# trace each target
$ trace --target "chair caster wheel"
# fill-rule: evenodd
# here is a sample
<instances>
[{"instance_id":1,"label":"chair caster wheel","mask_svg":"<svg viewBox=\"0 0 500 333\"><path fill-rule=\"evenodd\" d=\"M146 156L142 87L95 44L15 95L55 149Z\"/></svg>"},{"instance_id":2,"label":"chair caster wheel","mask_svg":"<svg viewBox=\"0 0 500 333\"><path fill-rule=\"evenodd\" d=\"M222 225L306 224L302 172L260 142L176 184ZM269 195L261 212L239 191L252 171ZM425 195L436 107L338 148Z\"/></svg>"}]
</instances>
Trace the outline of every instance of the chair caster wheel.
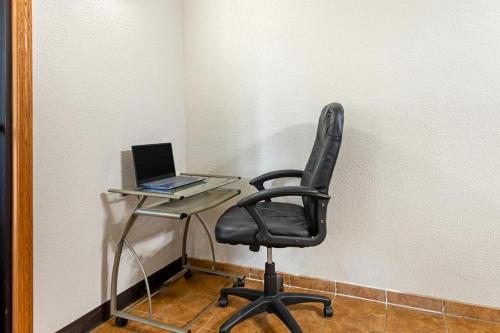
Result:
<instances>
[{"instance_id":1,"label":"chair caster wheel","mask_svg":"<svg viewBox=\"0 0 500 333\"><path fill-rule=\"evenodd\" d=\"M334 313L333 309L331 305L326 305L324 308L324 316L327 317L332 317Z\"/></svg>"},{"instance_id":2,"label":"chair caster wheel","mask_svg":"<svg viewBox=\"0 0 500 333\"><path fill-rule=\"evenodd\" d=\"M123 327L127 325L128 321L128 319L117 317L115 319L115 325L119 327Z\"/></svg>"},{"instance_id":3,"label":"chair caster wheel","mask_svg":"<svg viewBox=\"0 0 500 333\"><path fill-rule=\"evenodd\" d=\"M191 271L190 269L188 270L184 273L184 277L186 280L190 279L193 275L192 269Z\"/></svg>"},{"instance_id":4,"label":"chair caster wheel","mask_svg":"<svg viewBox=\"0 0 500 333\"><path fill-rule=\"evenodd\" d=\"M218 301L219 302L219 306L223 308L224 308L228 306L228 298L224 296L221 296Z\"/></svg>"},{"instance_id":5,"label":"chair caster wheel","mask_svg":"<svg viewBox=\"0 0 500 333\"><path fill-rule=\"evenodd\" d=\"M233 285L235 287L244 287L245 285L245 278L237 278Z\"/></svg>"}]
</instances>

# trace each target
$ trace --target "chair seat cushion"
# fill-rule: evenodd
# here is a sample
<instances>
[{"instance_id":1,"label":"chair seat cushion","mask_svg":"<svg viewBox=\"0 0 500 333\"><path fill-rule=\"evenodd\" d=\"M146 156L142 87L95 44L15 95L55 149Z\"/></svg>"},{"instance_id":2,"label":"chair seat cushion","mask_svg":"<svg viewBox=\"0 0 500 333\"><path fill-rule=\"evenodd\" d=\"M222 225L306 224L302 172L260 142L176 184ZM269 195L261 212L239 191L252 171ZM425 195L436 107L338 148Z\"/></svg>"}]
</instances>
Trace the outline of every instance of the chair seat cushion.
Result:
<instances>
[{"instance_id":1,"label":"chair seat cushion","mask_svg":"<svg viewBox=\"0 0 500 333\"><path fill-rule=\"evenodd\" d=\"M256 206L259 213L271 234L276 235L287 236L310 237L310 232L309 224L307 221L303 207L299 205L279 202L260 202ZM223 243L252 245L258 243L255 237L258 231L258 226L246 209L236 206L232 206L219 218L215 230L215 234L217 241Z\"/></svg>"}]
</instances>

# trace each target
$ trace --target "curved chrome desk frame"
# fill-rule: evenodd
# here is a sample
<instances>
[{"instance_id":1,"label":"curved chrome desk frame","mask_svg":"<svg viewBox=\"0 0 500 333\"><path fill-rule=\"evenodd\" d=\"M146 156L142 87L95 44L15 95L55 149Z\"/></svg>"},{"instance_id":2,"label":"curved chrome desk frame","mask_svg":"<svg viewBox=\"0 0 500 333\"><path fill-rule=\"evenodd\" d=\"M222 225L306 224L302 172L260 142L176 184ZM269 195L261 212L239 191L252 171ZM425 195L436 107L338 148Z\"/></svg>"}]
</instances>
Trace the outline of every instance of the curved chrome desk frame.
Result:
<instances>
[{"instance_id":1,"label":"curved chrome desk frame","mask_svg":"<svg viewBox=\"0 0 500 333\"><path fill-rule=\"evenodd\" d=\"M205 272L236 279L245 279L245 277L215 270L215 254L213 240L205 223L198 213L213 208L238 195L240 190L220 188L223 186L238 181L240 177L192 174L184 174L189 175L206 177L205 183L177 191L173 194L150 192L134 189L111 189L107 192L138 196L139 200L132 213L125 225L121 238L116 247L111 280L111 315L116 317L135 321L155 327L179 333L187 333L192 324L206 309L184 327L178 327L157 321L153 319L152 293L148 281L148 277L139 257L133 247L126 238L138 216L151 216L186 220L183 236L182 247L182 264L183 270L164 283L165 285L176 280L190 270ZM124 245L128 248L134 257L144 277L148 304L148 319L133 314L127 311L121 311L117 309L117 289L119 266ZM187 246L188 232L192 216L196 217L201 224L209 240L212 254L212 268L207 268L188 265ZM147 197L153 197L169 199L149 207L144 207ZM135 309L136 305L129 310Z\"/></svg>"}]
</instances>

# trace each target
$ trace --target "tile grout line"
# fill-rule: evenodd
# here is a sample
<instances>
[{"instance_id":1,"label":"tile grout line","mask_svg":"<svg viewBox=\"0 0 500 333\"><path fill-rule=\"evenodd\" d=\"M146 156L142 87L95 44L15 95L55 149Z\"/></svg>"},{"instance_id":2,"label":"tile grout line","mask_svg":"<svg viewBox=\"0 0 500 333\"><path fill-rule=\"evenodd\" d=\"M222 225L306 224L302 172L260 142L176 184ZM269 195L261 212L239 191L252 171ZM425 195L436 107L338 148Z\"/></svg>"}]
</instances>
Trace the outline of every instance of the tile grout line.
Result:
<instances>
[{"instance_id":1,"label":"tile grout line","mask_svg":"<svg viewBox=\"0 0 500 333\"><path fill-rule=\"evenodd\" d=\"M434 314L444 315L445 314L439 311L430 310L428 309L418 308L410 306L397 304L390 303L386 303L388 307L389 306L398 307L412 310L429 313Z\"/></svg>"},{"instance_id":2,"label":"tile grout line","mask_svg":"<svg viewBox=\"0 0 500 333\"><path fill-rule=\"evenodd\" d=\"M384 333L387 331L387 319L388 309L388 305L386 302L384 310Z\"/></svg>"},{"instance_id":3,"label":"tile grout line","mask_svg":"<svg viewBox=\"0 0 500 333\"><path fill-rule=\"evenodd\" d=\"M385 292L385 299L384 316L384 333L387 331L387 323L388 305L388 294L386 289Z\"/></svg>"},{"instance_id":4,"label":"tile grout line","mask_svg":"<svg viewBox=\"0 0 500 333\"><path fill-rule=\"evenodd\" d=\"M327 322L329 319L330 318L325 318L323 325L320 332L323 333L325 333L324 332L326 328ZM331 303L331 305L334 310L334 317L335 315L335 305L336 293L333 293L332 305ZM336 292L336 287L334 289Z\"/></svg>"},{"instance_id":5,"label":"tile grout line","mask_svg":"<svg viewBox=\"0 0 500 333\"><path fill-rule=\"evenodd\" d=\"M445 332L448 333L449 333L449 329L446 317L443 312L443 318L445 326Z\"/></svg>"},{"instance_id":6,"label":"tile grout line","mask_svg":"<svg viewBox=\"0 0 500 333\"><path fill-rule=\"evenodd\" d=\"M444 314L445 317L460 318L458 319L462 318L467 320L481 322L481 323L497 325L500 327L500 323L499 322L484 320L471 317L466 317L458 315L450 314Z\"/></svg>"},{"instance_id":7,"label":"tile grout line","mask_svg":"<svg viewBox=\"0 0 500 333\"><path fill-rule=\"evenodd\" d=\"M443 318L445 325L445 329L446 333L449 333L449 329L448 324L445 313L445 303L443 300L442 309Z\"/></svg>"},{"instance_id":8,"label":"tile grout line","mask_svg":"<svg viewBox=\"0 0 500 333\"><path fill-rule=\"evenodd\" d=\"M323 333L324 333L326 325L328 318L325 318L325 319L321 328L320 332Z\"/></svg>"},{"instance_id":9,"label":"tile grout line","mask_svg":"<svg viewBox=\"0 0 500 333\"><path fill-rule=\"evenodd\" d=\"M216 312L200 327L200 331L201 330L205 329L209 331L214 331L212 330L207 327L206 327L211 320L224 309L220 308L218 308ZM217 304L217 301L216 302Z\"/></svg>"},{"instance_id":10,"label":"tile grout line","mask_svg":"<svg viewBox=\"0 0 500 333\"><path fill-rule=\"evenodd\" d=\"M177 323L182 327L186 326L190 324L190 322L184 322L170 316L168 312L163 311L160 316L156 314L157 317L161 317L168 320L171 320ZM215 298L215 300L206 308L202 311L208 311L210 307L214 306L217 302L217 296L209 293L197 291L191 291L189 292L195 295L200 295L207 296L211 298ZM217 309L216 313L213 314L203 325L199 326L193 323L190 327L194 327L195 326L201 329L204 329L210 331L215 331L204 327L213 319L215 315L219 313L223 309ZM148 312L135 308L131 311L136 311L144 315L149 315L149 312ZM152 295L152 297L159 293L162 290L167 289L167 286L163 286L165 287L161 288ZM137 302L143 303L148 299L145 295L142 300L138 300ZM223 284L222 288L230 287L230 284ZM155 314L152 315L155 316Z\"/></svg>"},{"instance_id":11,"label":"tile grout line","mask_svg":"<svg viewBox=\"0 0 500 333\"><path fill-rule=\"evenodd\" d=\"M211 329L207 326L210 321L215 318L216 315L223 311L223 308L218 307L217 306L218 304L218 300L217 300L215 302L215 303L210 306L212 306L215 304L217 304L217 305L215 305L217 308L217 310L201 327L200 325L200 330L206 330L210 332L216 332L216 331ZM228 287L229 287L229 285L228 285L223 288ZM216 295L216 299L218 298L217 297Z\"/></svg>"},{"instance_id":12,"label":"tile grout line","mask_svg":"<svg viewBox=\"0 0 500 333\"><path fill-rule=\"evenodd\" d=\"M343 297L345 297L360 300L365 301L378 303L383 304L387 304L386 302L377 300L369 299L357 296L345 294L339 293L336 294ZM391 305L393 304L388 304Z\"/></svg>"}]
</instances>

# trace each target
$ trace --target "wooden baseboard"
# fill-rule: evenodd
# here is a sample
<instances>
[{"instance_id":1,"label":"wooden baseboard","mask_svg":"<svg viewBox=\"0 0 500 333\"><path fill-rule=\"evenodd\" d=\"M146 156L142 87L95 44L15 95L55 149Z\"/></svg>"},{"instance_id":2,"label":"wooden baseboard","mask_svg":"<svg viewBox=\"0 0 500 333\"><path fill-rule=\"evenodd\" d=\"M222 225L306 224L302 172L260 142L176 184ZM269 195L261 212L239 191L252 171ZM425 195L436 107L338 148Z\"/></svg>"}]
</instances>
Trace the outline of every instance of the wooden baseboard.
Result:
<instances>
[{"instance_id":1,"label":"wooden baseboard","mask_svg":"<svg viewBox=\"0 0 500 333\"><path fill-rule=\"evenodd\" d=\"M55 333L65 333L88 332L106 321L110 318L110 301L107 301L58 331ZM148 279L152 292L160 288L163 283L178 273L182 270L182 261L180 257L178 259L151 275ZM122 309L126 307L146 295L145 282L141 281L118 295L118 308Z\"/></svg>"},{"instance_id":2,"label":"wooden baseboard","mask_svg":"<svg viewBox=\"0 0 500 333\"><path fill-rule=\"evenodd\" d=\"M279 273L283 278L284 284L289 286L314 290L335 294L366 299L392 305L409 307L421 310L430 311L447 315L463 317L493 322L500 323L500 309L491 307L469 304L432 297L363 286L342 282L286 273ZM229 263L217 262L217 269L235 274L241 274L246 276L251 279L259 280L263 280L264 271L261 269L237 265ZM189 264L209 268L210 268L212 263L210 260L195 258L189 258Z\"/></svg>"}]
</instances>

